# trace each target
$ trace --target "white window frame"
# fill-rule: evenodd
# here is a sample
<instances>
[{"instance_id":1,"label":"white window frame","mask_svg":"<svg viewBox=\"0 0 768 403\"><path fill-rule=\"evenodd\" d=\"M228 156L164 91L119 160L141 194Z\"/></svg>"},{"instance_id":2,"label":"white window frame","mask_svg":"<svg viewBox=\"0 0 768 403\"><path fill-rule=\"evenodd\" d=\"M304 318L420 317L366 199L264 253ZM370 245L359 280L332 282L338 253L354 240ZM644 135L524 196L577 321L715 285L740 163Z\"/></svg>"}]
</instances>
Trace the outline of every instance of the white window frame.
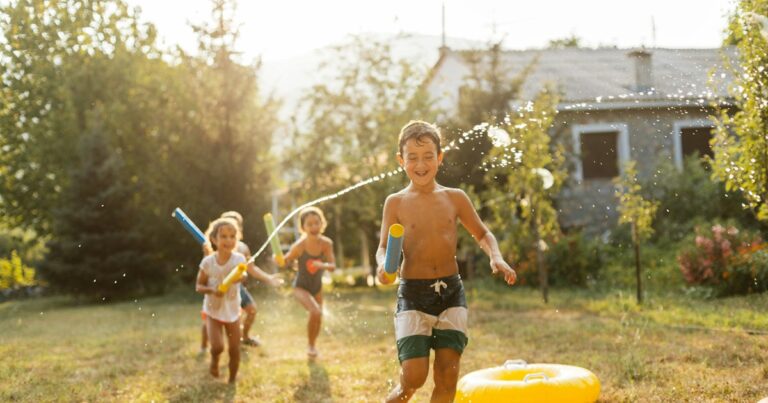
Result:
<instances>
[{"instance_id":1,"label":"white window frame","mask_svg":"<svg viewBox=\"0 0 768 403\"><path fill-rule=\"evenodd\" d=\"M714 123L707 119L693 119L691 120L681 120L673 122L672 140L673 138L673 156L675 165L679 171L683 171L683 164L682 135L682 129L709 128L714 129L715 127Z\"/></svg>"},{"instance_id":2,"label":"white window frame","mask_svg":"<svg viewBox=\"0 0 768 403\"><path fill-rule=\"evenodd\" d=\"M625 123L613 122L615 123L603 123L574 125L572 128L572 136L574 151L576 156L574 177L578 183L584 182L581 146L581 136L586 134L595 133L618 132L617 145L618 167L620 173L623 173L623 164L630 159L630 150L628 125Z\"/></svg>"}]
</instances>

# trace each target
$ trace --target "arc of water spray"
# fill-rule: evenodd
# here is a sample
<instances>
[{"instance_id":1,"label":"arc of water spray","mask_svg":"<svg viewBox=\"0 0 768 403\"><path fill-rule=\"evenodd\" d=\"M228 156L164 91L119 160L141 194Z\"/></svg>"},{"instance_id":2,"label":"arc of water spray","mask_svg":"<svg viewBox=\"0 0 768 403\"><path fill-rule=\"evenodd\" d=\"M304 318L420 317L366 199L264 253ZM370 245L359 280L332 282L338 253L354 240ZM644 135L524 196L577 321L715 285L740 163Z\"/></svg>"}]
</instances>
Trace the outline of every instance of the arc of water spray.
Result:
<instances>
[{"instance_id":1,"label":"arc of water spray","mask_svg":"<svg viewBox=\"0 0 768 403\"><path fill-rule=\"evenodd\" d=\"M371 177L341 190L333 194L321 197L301 205L288 214L275 228L258 250L257 250L245 264L253 263L258 256L269 246L271 240L278 234L280 229L294 216L303 209L323 202L337 198L349 192L358 188L394 175L403 172L402 167L397 169ZM444 152L459 149L461 144L474 137L493 131L497 127L486 123L482 123L463 133L456 139L443 148ZM503 122L509 123L508 116Z\"/></svg>"},{"instance_id":2,"label":"arc of water spray","mask_svg":"<svg viewBox=\"0 0 768 403\"><path fill-rule=\"evenodd\" d=\"M263 244L251 257L246 263L246 264L254 262L257 257L263 252L270 243L271 240L278 234L280 229L297 213L303 209L323 202L337 198L349 192L358 188L380 180L398 173L402 172L403 168L397 168L397 169L371 177L339 191L333 194L324 196L301 205L288 214L275 228L275 230L271 233Z\"/></svg>"}]
</instances>

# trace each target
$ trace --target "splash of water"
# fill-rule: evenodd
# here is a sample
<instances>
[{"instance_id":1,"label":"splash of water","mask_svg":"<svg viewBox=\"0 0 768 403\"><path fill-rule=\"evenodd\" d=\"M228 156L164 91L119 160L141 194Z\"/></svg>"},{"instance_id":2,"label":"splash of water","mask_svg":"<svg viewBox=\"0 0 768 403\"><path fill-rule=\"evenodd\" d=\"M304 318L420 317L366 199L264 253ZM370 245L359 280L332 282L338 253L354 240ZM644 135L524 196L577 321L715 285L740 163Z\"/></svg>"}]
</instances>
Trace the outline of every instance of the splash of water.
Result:
<instances>
[{"instance_id":1,"label":"splash of water","mask_svg":"<svg viewBox=\"0 0 768 403\"><path fill-rule=\"evenodd\" d=\"M516 140L510 138L508 133L503 129L488 123L482 123L463 133L442 149L446 152L459 149L466 142L482 136L490 136L493 143L504 149L503 157L511 152L515 163L519 163L522 159L522 152L518 150L512 145L516 143ZM261 246L246 263L252 263L269 246L270 242L279 232L282 227L299 212L303 209L323 202L335 199L347 193L364 186L393 176L402 172L403 168L399 168L373 176L350 186L332 194L321 197L303 204L292 211L279 223ZM506 124L511 123L508 115L502 121ZM507 158L507 164L511 164ZM520 126L515 129L522 129Z\"/></svg>"},{"instance_id":2,"label":"splash of water","mask_svg":"<svg viewBox=\"0 0 768 403\"><path fill-rule=\"evenodd\" d=\"M274 237L278 234L280 229L294 216L303 209L323 202L337 198L347 193L356 189L392 176L403 171L402 167L397 169L381 174L366 179L332 194L321 197L303 204L292 211L277 225L275 229L261 246L251 257L246 263L252 263L266 248Z\"/></svg>"}]
</instances>

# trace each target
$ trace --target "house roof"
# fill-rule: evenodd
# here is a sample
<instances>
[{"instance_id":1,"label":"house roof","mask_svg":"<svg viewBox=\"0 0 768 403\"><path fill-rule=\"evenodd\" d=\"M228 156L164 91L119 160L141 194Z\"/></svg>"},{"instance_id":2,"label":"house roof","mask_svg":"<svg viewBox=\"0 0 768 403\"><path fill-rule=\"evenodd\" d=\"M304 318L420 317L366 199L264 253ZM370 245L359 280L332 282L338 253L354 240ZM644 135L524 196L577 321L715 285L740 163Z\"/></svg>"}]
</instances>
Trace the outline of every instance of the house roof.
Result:
<instances>
[{"instance_id":1,"label":"house roof","mask_svg":"<svg viewBox=\"0 0 768 403\"><path fill-rule=\"evenodd\" d=\"M545 83L554 83L563 93L562 101L567 103L590 102L597 100L604 103L634 101L671 101L700 98L727 97L727 86L733 79L732 74L723 68L725 57L735 61L736 51L733 47L710 49L667 49L657 48L645 49L651 56L651 81L653 92L635 92L635 59L629 55L638 49L620 49L614 48L586 49L580 48L504 51L502 58L512 75L517 74L538 56L538 60L522 88L521 99L532 99ZM467 51L454 51L445 49L430 75L429 82L439 74L438 70L447 65L446 60L452 58L461 65L468 66L463 56ZM715 72L715 78L720 82L714 90L709 84L711 70Z\"/></svg>"}]
</instances>

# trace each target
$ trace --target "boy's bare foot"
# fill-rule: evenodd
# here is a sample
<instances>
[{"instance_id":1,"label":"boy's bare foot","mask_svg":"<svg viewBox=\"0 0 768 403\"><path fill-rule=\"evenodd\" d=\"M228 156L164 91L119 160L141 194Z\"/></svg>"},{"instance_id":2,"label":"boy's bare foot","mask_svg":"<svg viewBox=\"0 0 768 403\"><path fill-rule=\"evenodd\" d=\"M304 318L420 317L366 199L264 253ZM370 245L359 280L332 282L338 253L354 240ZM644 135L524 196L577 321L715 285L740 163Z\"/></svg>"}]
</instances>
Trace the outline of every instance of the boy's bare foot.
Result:
<instances>
[{"instance_id":1,"label":"boy's bare foot","mask_svg":"<svg viewBox=\"0 0 768 403\"><path fill-rule=\"evenodd\" d=\"M314 347L313 346L309 346L307 350L307 354L310 359L312 359L317 358L319 354L318 350Z\"/></svg>"},{"instance_id":2,"label":"boy's bare foot","mask_svg":"<svg viewBox=\"0 0 768 403\"><path fill-rule=\"evenodd\" d=\"M211 363L210 368L210 373L214 378L218 378L219 376L219 372L218 365Z\"/></svg>"}]
</instances>

